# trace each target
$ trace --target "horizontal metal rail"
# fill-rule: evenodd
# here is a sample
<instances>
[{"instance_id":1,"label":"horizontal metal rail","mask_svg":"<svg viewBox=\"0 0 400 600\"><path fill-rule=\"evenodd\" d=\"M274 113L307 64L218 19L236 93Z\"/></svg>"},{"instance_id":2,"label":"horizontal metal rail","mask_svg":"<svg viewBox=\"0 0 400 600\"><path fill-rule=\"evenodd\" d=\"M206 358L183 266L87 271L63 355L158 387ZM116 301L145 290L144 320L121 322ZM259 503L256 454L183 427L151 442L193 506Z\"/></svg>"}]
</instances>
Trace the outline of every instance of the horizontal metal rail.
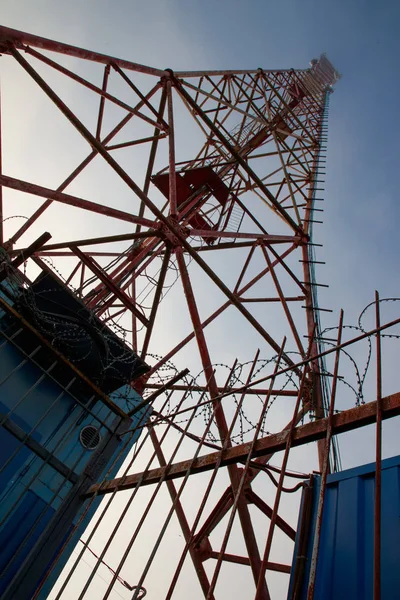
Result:
<instances>
[{"instance_id":1,"label":"horizontal metal rail","mask_svg":"<svg viewBox=\"0 0 400 600\"><path fill-rule=\"evenodd\" d=\"M138 473L126 476L123 480L119 478L104 482L99 485L93 485L86 494L87 497L97 494L105 494L113 492L115 488L122 490L134 488L141 480L141 486L158 483L161 479L167 480L179 478L185 476L190 467L191 474L198 473L214 469L218 461L223 466L236 463L246 458L250 450L251 442L232 447L225 450L221 459L221 452L215 452L196 458L176 463L167 468L159 468L153 469L144 474ZM342 433L376 422L377 402L373 401L369 403L347 410L333 416L332 423L332 436ZM294 428L291 446L300 446L324 438L328 427L328 417ZM255 457L285 450L289 429L257 440L251 456ZM400 414L400 392L382 399L382 419L390 418Z\"/></svg>"}]
</instances>

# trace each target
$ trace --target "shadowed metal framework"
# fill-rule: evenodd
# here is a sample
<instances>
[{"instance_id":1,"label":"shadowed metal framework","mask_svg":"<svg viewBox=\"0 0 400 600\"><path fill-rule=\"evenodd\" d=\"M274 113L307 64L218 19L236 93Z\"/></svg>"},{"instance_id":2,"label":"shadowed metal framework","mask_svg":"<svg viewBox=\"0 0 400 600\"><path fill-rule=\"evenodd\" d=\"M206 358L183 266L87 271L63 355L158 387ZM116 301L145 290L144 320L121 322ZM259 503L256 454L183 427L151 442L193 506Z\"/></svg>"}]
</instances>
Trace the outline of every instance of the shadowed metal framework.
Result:
<instances>
[{"instance_id":1,"label":"shadowed metal framework","mask_svg":"<svg viewBox=\"0 0 400 600\"><path fill-rule=\"evenodd\" d=\"M143 404L119 416L127 419L148 404L153 413L118 477L96 482L81 492L80 501L85 507L105 496L52 593L52 598L124 597L187 598L219 599L229 596L266 600L285 597L290 571L302 483L313 469L321 470L320 520L327 474L341 467L335 435L377 421L377 524L379 520L380 421L399 414L400 396L381 397L381 332L399 322L380 323L378 296L375 301L377 322L368 330L362 328L356 338L343 339L343 313L334 339L324 347L317 293L315 245L311 233L320 220L325 154L328 99L340 76L324 54L304 70L198 71L159 70L0 26L1 59L10 73L18 72L41 99L54 120L56 150L36 139L35 150L47 163L50 183L63 162L72 167L57 186L24 174L24 163L9 169L10 120L18 118L6 96L9 77L3 85L3 139L0 149L1 238L4 278L17 269L27 288L38 271L56 273L95 316L108 325L152 367L131 385L145 399ZM377 338L377 387L366 405L358 395L355 405L345 394L336 405L340 358L350 345ZM13 594L26 576L26 564L14 578ZM379 532L377 527L375 573L379 583ZM47 582L42 580L35 597L42 597ZM309 598L313 598L313 572L311 568ZM74 235L74 229L87 232L85 239ZM16 207L25 220L14 219ZM317 539L312 561L319 555Z\"/></svg>"}]
</instances>

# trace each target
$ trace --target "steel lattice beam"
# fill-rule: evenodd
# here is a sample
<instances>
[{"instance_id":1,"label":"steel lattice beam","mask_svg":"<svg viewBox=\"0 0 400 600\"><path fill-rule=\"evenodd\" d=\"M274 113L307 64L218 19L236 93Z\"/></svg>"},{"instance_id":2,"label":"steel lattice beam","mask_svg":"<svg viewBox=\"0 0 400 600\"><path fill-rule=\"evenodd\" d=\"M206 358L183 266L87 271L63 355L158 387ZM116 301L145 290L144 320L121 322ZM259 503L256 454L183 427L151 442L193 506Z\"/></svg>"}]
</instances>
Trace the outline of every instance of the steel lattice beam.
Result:
<instances>
[{"instance_id":1,"label":"steel lattice beam","mask_svg":"<svg viewBox=\"0 0 400 600\"><path fill-rule=\"evenodd\" d=\"M142 485L149 485L157 483L161 478L168 480L179 478L185 476L189 470L191 474L199 473L213 469L218 461L221 460L221 466L239 463L247 458L249 451L250 444L246 443L224 450L222 458L220 452L211 453L193 460L184 461L172 465L167 469L162 468L151 470L144 474L139 473L92 486L87 495L112 493L115 489L124 490L134 487L143 476ZM338 435L376 422L377 403L374 401L342 412L333 416L332 433ZM292 446L295 447L325 438L328 425L328 417L298 427L294 430ZM287 442L288 429L281 432L259 439L256 443L252 456L257 457L284 450ZM388 419L400 414L400 392L382 399L382 419Z\"/></svg>"}]
</instances>

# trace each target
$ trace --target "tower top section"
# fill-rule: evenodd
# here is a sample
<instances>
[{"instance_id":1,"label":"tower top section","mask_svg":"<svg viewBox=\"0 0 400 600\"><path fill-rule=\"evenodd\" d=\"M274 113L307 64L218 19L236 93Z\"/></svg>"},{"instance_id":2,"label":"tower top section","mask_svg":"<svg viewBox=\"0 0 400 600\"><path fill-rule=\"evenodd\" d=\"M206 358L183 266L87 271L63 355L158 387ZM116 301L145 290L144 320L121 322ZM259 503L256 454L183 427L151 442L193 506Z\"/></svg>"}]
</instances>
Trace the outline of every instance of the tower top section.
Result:
<instances>
[{"instance_id":1,"label":"tower top section","mask_svg":"<svg viewBox=\"0 0 400 600\"><path fill-rule=\"evenodd\" d=\"M308 77L306 77L307 84L311 87L310 91L313 92L313 87L315 86L314 94L323 91L332 91L332 88L337 81L341 78L341 74L334 67L327 57L325 53L322 53L318 59L311 59L310 64L311 69L308 72Z\"/></svg>"}]
</instances>

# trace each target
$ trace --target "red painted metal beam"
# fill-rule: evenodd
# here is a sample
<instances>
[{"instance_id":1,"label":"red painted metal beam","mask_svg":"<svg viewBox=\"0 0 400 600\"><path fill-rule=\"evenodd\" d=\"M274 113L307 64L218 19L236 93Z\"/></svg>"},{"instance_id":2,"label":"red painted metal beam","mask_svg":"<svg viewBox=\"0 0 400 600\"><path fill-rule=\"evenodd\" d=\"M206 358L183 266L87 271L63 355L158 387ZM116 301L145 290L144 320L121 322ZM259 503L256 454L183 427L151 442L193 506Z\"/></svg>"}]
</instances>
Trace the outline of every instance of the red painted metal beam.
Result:
<instances>
[{"instance_id":1,"label":"red painted metal beam","mask_svg":"<svg viewBox=\"0 0 400 600\"><path fill-rule=\"evenodd\" d=\"M247 500L251 503L255 505L260 510L269 518L271 518L273 514L273 509L267 504L250 488L245 491ZM296 536L296 531L283 519L278 515L276 517L276 524L288 537L294 541Z\"/></svg>"},{"instance_id":2,"label":"red painted metal beam","mask_svg":"<svg viewBox=\"0 0 400 600\"><path fill-rule=\"evenodd\" d=\"M245 308L231 291L200 256L195 252L172 220L165 216L132 179L128 174L112 157L102 145L79 120L43 79L15 48L10 50L15 58L19 63L42 89L92 147L96 149L99 153L129 187L177 239L181 249L185 249L232 303L247 319L252 325L279 354L280 346L260 325L259 321ZM293 360L284 353L283 358L288 365L293 366Z\"/></svg>"},{"instance_id":3,"label":"red painted metal beam","mask_svg":"<svg viewBox=\"0 0 400 600\"><path fill-rule=\"evenodd\" d=\"M77 246L79 247L84 246L118 242L123 241L130 241L136 239L141 239L149 237L159 237L161 233L157 230L148 230L148 231L136 233L119 234L112 236L107 236L96 238L91 238L67 241L50 244L46 244L42 249L43 252L51 251L59 249L68 248L72 246ZM19 249L14 249L8 252L11 256L20 252L24 252L26 248L21 248ZM113 255L120 256L120 252L116 253L112 253ZM102 251L97 254L103 255ZM109 255L105 251L104 255Z\"/></svg>"},{"instance_id":4,"label":"red painted metal beam","mask_svg":"<svg viewBox=\"0 0 400 600\"><path fill-rule=\"evenodd\" d=\"M148 485L156 483L164 476L167 480L185 476L189 467L192 474L211 470L221 458L220 452L214 452L198 458L194 462L190 460L172 464L166 474L165 469L154 469L147 472L144 477L142 485ZM376 422L377 403L375 401L342 412L333 416L332 425L332 435L336 435ZM328 417L294 428L291 446L294 447L316 441L325 437L328 425ZM256 443L254 448L253 457L259 456L285 450L289 429L284 431L261 438ZM135 487L142 477L142 472L125 477L123 481L119 478L105 482L101 484L92 486L87 493L88 497L96 493L103 494L112 492L118 486L119 490ZM239 462L247 458L251 442L225 449L221 464L225 466ZM400 415L400 392L382 399L382 420Z\"/></svg>"},{"instance_id":5,"label":"red painted metal beam","mask_svg":"<svg viewBox=\"0 0 400 600\"><path fill-rule=\"evenodd\" d=\"M269 462L273 455L273 453L268 453L254 460L252 466L248 472L247 477L245 494L249 502L255 504L263 512L268 516L272 516L272 509L255 494L251 488L251 483L261 471L253 467L257 462L261 465L265 465ZM230 505L226 503L219 508L218 517L218 521L216 521L215 526L227 513L231 507L232 501ZM297 416L297 423L300 422L309 409L309 405L304 405ZM278 515L276 524L280 527L285 525L285 522L282 523ZM289 422L287 426L282 430L284 431L289 428L291 422ZM211 532L213 527L211 525L211 529L208 531L207 535ZM291 536L290 532L286 531L290 538ZM201 533L199 530L199 538Z\"/></svg>"},{"instance_id":6,"label":"red painted metal beam","mask_svg":"<svg viewBox=\"0 0 400 600\"><path fill-rule=\"evenodd\" d=\"M161 359L157 364L153 366L150 373L154 372L169 360L188 343L194 338L194 332L192 332L187 336L176 346ZM234 293L240 303L242 302L241 296L259 281L269 272L268 268L264 269L254 277L244 286L239 290L235 289ZM203 329L209 325L232 304L228 301L222 305L207 318L202 323L202 327ZM295 248L294 244L280 256L286 258Z\"/></svg>"},{"instance_id":7,"label":"red painted metal beam","mask_svg":"<svg viewBox=\"0 0 400 600\"><path fill-rule=\"evenodd\" d=\"M162 70L150 67L129 61L106 55L52 40L25 32L19 31L11 28L0 26L0 48L2 52L6 53L8 44L13 44L18 48L24 47L22 45L27 45L75 57L76 58L88 60L105 64L115 63L122 68L160 77L166 73Z\"/></svg>"},{"instance_id":8,"label":"red painted metal beam","mask_svg":"<svg viewBox=\"0 0 400 600\"><path fill-rule=\"evenodd\" d=\"M28 47L24 49L26 53L31 55L66 76L77 82L97 94L103 99L115 104L129 113L132 113L151 125L155 125L161 129L168 131L168 126L164 123L156 123L156 122L140 112L137 108L129 105L83 78L72 71L43 55ZM96 128L96 139L100 140L98 133L98 128ZM141 98L144 102L146 100L141 94ZM153 107L147 102L153 111ZM100 111L100 118L101 116L101 109Z\"/></svg>"},{"instance_id":9,"label":"red painted metal beam","mask_svg":"<svg viewBox=\"0 0 400 600\"><path fill-rule=\"evenodd\" d=\"M272 235L261 233L220 231L216 230L203 230L192 228L194 229L190 229L190 235L192 236L207 237L218 238L251 239L263 241L269 244L292 243L299 244L302 240L301 236L276 235Z\"/></svg>"},{"instance_id":10,"label":"red painted metal beam","mask_svg":"<svg viewBox=\"0 0 400 600\"><path fill-rule=\"evenodd\" d=\"M232 507L234 501L231 487L228 487L225 491L201 528L196 535L193 542L194 545L200 545L203 539L209 536L218 524ZM267 504L249 487L244 491L247 502L253 504L270 519L274 510ZM276 520L276 524L290 539L295 540L296 532L284 519L277 515Z\"/></svg>"},{"instance_id":11,"label":"red painted metal beam","mask_svg":"<svg viewBox=\"0 0 400 600\"><path fill-rule=\"evenodd\" d=\"M218 389L204 333L198 311L194 294L181 247L177 247L175 250L183 287L196 338L211 398L215 398L218 394ZM248 507L243 497L240 497L238 503L238 513L253 575L255 582L259 576L261 560L253 527ZM229 448L231 444L230 435L222 405L219 403L215 403L215 419L221 439L224 443ZM234 463L228 466L228 471L233 491L236 490L239 480L239 475L237 467ZM270 600L268 590L265 583L262 590L262 599Z\"/></svg>"},{"instance_id":12,"label":"red painted metal beam","mask_svg":"<svg viewBox=\"0 0 400 600\"><path fill-rule=\"evenodd\" d=\"M194 536L193 543L194 546L200 546L203 539L208 537L228 511L230 510L234 502L232 489L230 485L224 492L219 500L196 535Z\"/></svg>"},{"instance_id":13,"label":"red painted metal beam","mask_svg":"<svg viewBox=\"0 0 400 600\"><path fill-rule=\"evenodd\" d=\"M271 393L272 396L276 396L297 397L297 390L289 390L273 389ZM268 392L268 388L249 388L245 394L265 396ZM148 383L146 386L147 389L158 389L162 387L162 384L152 383ZM171 389L178 391L183 391L187 389L187 386L180 384L176 384ZM191 391L203 391L206 389L205 386L198 385L194 386L190 386ZM232 394L237 393L243 393L243 388L235 388L233 387L228 389ZM224 393L224 388L218 386L218 393Z\"/></svg>"},{"instance_id":14,"label":"red painted metal beam","mask_svg":"<svg viewBox=\"0 0 400 600\"><path fill-rule=\"evenodd\" d=\"M174 78L174 81L178 92L186 101L192 109L204 122L217 138L226 148L237 162L262 191L278 213L282 216L285 221L294 231L302 236L303 232L298 224L294 222L290 215L284 210L280 204L252 169L241 155L226 138L217 127L197 104L185 88L182 82Z\"/></svg>"},{"instance_id":15,"label":"red painted metal beam","mask_svg":"<svg viewBox=\"0 0 400 600\"><path fill-rule=\"evenodd\" d=\"M166 483L171 500L175 505L175 511L184 537L186 542L190 541L191 532L190 527L188 522L173 481L168 480ZM189 550L199 581L199 582L205 596L206 598L210 585L206 572L202 563L200 551L192 545L190 545ZM167 464L160 444L154 428L150 427L150 436L158 459L161 466L165 467ZM214 600L213 594L210 600Z\"/></svg>"},{"instance_id":16,"label":"red painted metal beam","mask_svg":"<svg viewBox=\"0 0 400 600\"><path fill-rule=\"evenodd\" d=\"M116 218L123 221L139 224L148 227L154 227L155 222L145 218L141 217L113 208L102 205L61 192L40 186L36 184L0 174L0 185L22 192L57 201L61 203L109 217Z\"/></svg>"},{"instance_id":17,"label":"red painted metal beam","mask_svg":"<svg viewBox=\"0 0 400 600\"><path fill-rule=\"evenodd\" d=\"M249 566L249 559L245 557L235 555L226 553L224 553L222 559L225 561L237 564L245 565ZM267 565L267 570L270 570L290 574L291 569L291 565L285 565L280 563L268 562ZM212 550L209 557L210 558L218 559L219 553Z\"/></svg>"},{"instance_id":18,"label":"red painted metal beam","mask_svg":"<svg viewBox=\"0 0 400 600\"><path fill-rule=\"evenodd\" d=\"M88 256L76 247L71 246L71 250L80 260L84 264L95 274L97 278L105 284L112 294L120 300L125 307L129 310L147 327L149 323L148 319L139 311L130 297L117 286L114 283L95 261L94 259Z\"/></svg>"}]
</instances>

